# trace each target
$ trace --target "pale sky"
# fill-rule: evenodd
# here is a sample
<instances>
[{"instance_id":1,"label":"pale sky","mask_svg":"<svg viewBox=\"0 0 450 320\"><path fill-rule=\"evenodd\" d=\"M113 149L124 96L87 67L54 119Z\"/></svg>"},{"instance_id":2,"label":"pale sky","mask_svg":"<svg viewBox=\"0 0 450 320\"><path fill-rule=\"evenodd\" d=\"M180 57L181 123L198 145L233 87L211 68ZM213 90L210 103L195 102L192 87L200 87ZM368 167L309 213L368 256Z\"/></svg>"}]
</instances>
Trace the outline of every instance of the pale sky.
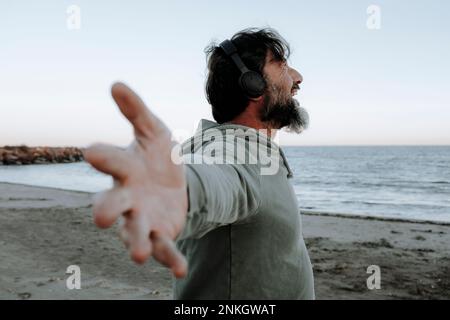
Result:
<instances>
[{"instance_id":1,"label":"pale sky","mask_svg":"<svg viewBox=\"0 0 450 320\"><path fill-rule=\"evenodd\" d=\"M304 82L297 98L310 113L311 127L301 135L283 133L280 137L281 145L450 145L450 1L443 0L417 1L406 0L374 1L355 0L333 1L148 1L42 1L0 0L0 145L69 145L84 146L94 142L103 142L125 145L132 140L132 131L110 97L109 88L113 82L119 80L128 84L138 92L150 108L173 130L192 133L200 118L213 119L204 92L206 68L204 49L211 40L221 41L246 27L272 27L279 31L290 44L293 51L289 63L304 75ZM366 20L377 17L366 12L370 4L380 7L379 29L368 29ZM66 11L71 4L80 7L80 29L74 29L73 15ZM370 26L376 26L377 21L372 19Z\"/></svg>"}]
</instances>

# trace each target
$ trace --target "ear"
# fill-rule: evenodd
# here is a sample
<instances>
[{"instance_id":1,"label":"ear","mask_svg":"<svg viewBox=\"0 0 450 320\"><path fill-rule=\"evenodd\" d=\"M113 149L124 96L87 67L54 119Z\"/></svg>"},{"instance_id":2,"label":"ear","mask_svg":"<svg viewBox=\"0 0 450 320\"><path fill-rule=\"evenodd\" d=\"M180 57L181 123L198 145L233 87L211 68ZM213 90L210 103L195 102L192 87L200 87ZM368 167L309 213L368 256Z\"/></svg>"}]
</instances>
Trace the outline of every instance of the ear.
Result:
<instances>
[{"instance_id":1,"label":"ear","mask_svg":"<svg viewBox=\"0 0 450 320\"><path fill-rule=\"evenodd\" d=\"M260 96L255 98L249 98L250 101L257 103L261 101L262 101L263 97L263 95Z\"/></svg>"}]
</instances>

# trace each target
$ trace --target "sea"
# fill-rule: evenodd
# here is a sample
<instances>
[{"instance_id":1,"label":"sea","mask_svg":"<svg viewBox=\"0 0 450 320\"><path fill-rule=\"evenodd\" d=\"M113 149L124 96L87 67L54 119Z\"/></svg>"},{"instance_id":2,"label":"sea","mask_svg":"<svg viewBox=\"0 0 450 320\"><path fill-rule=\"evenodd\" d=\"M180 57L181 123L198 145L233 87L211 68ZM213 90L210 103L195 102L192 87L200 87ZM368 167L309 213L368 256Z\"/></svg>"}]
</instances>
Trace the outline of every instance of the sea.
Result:
<instances>
[{"instance_id":1,"label":"sea","mask_svg":"<svg viewBox=\"0 0 450 320\"><path fill-rule=\"evenodd\" d=\"M413 220L422 220L442 222L450 222L450 146L290 146L283 149L295 177L291 179L301 211L336 214L345 214ZM91 192L96 192L112 187L112 181L110 177L98 172L85 162L80 163L15 166L0 166L0 182L5 182Z\"/></svg>"}]
</instances>

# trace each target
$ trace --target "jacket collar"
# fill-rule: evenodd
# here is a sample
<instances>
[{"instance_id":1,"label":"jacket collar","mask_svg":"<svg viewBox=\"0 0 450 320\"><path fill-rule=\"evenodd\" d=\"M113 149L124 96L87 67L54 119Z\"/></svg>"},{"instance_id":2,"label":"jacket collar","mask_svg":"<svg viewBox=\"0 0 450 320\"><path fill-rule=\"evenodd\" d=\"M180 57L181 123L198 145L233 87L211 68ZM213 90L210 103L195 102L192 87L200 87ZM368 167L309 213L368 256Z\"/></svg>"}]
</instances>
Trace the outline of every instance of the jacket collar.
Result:
<instances>
[{"instance_id":1,"label":"jacket collar","mask_svg":"<svg viewBox=\"0 0 450 320\"><path fill-rule=\"evenodd\" d=\"M241 128L246 129L251 128L246 126L234 124L219 124L213 121L205 119L201 119L197 128L195 135L200 134L206 130L212 128L217 127L217 129L236 128ZM266 139L271 143L278 147L277 149L278 149L283 160L283 162L288 172L287 178L291 178L293 177L293 173L289 165L287 160L281 147L280 147L273 141L272 141L270 137L264 135L265 140Z\"/></svg>"}]
</instances>

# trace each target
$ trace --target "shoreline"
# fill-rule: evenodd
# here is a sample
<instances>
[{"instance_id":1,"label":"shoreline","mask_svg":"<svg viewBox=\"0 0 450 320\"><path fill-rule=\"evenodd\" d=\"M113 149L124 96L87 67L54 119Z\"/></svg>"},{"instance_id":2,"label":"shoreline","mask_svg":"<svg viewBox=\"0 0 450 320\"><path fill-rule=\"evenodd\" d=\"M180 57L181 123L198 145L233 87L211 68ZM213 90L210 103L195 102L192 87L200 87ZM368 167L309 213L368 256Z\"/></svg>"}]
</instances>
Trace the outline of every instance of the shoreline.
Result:
<instances>
[{"instance_id":1,"label":"shoreline","mask_svg":"<svg viewBox=\"0 0 450 320\"><path fill-rule=\"evenodd\" d=\"M430 224L444 226L450 226L450 222L442 221L428 220L424 220L405 218L406 219L390 217L375 216L363 215L340 213L336 213L319 211L301 210L302 215L319 216L324 216L344 218L354 219L369 220L382 221L400 223Z\"/></svg>"},{"instance_id":2,"label":"shoreline","mask_svg":"<svg viewBox=\"0 0 450 320\"><path fill-rule=\"evenodd\" d=\"M390 222L426 224L430 224L446 226L450 226L450 221L432 220L424 220L407 218L403 218L384 216L373 216L361 214L331 212L310 210L304 210L300 208L299 209L302 215L313 216L324 216L355 219L383 221ZM96 193L94 192L67 189L54 187L32 185L19 183L5 182L0 181L0 185L2 184L29 187L43 188L53 190L73 192L75 193L90 194L92 195Z\"/></svg>"},{"instance_id":3,"label":"shoreline","mask_svg":"<svg viewBox=\"0 0 450 320\"><path fill-rule=\"evenodd\" d=\"M141 266L134 264L117 235L117 225L105 230L96 228L92 220L92 193L5 183L0 183L0 284L0 299L172 299L172 278L169 270L152 260ZM358 217L304 214L302 218L303 234L313 266L317 299L450 299L450 226L425 223L371 219L362 219ZM79 265L81 270L82 290L67 290L66 285L66 270L69 265ZM372 265L378 265L381 270L381 290L368 290L366 282L368 277L367 268Z\"/></svg>"}]
</instances>

